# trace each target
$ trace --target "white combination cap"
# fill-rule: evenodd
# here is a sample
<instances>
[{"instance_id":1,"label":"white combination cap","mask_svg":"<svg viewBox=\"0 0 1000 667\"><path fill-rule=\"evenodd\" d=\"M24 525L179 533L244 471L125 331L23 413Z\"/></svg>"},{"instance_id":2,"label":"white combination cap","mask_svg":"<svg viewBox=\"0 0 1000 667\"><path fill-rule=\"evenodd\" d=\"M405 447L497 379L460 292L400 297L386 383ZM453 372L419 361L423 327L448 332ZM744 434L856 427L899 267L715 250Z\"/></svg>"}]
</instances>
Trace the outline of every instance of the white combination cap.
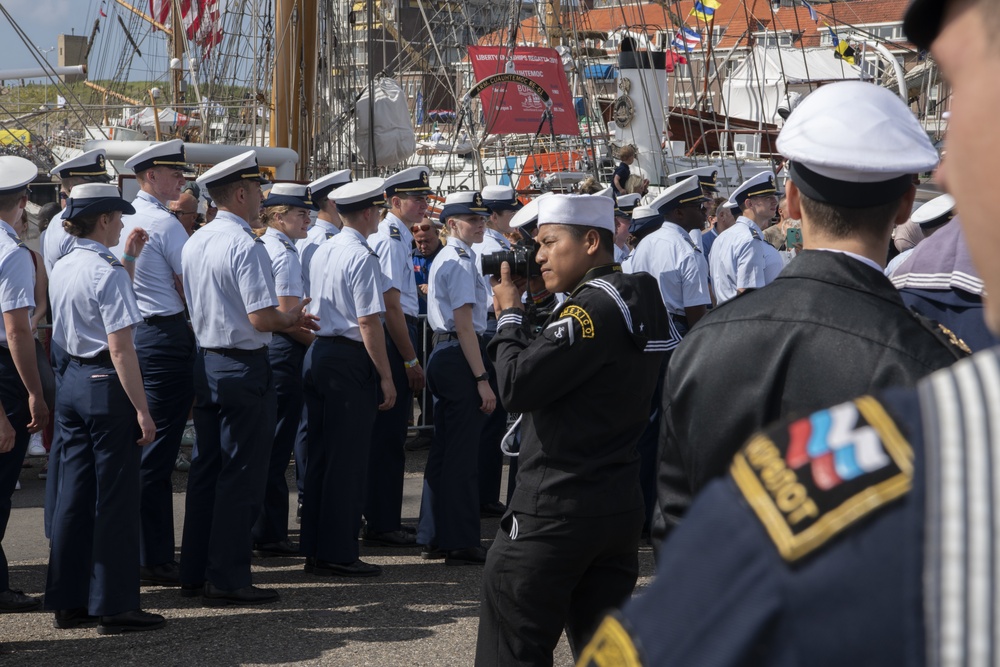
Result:
<instances>
[{"instance_id":1,"label":"white combination cap","mask_svg":"<svg viewBox=\"0 0 1000 667\"><path fill-rule=\"evenodd\" d=\"M539 200L538 208L538 225L557 224L592 227L609 230L613 233L615 229L614 214L614 202L609 198L575 194L559 194Z\"/></svg>"},{"instance_id":2,"label":"white combination cap","mask_svg":"<svg viewBox=\"0 0 1000 667\"><path fill-rule=\"evenodd\" d=\"M351 169L343 169L325 175L311 182L309 186L314 202L318 205L322 203L328 196L332 190L351 181L352 172Z\"/></svg>"},{"instance_id":3,"label":"white combination cap","mask_svg":"<svg viewBox=\"0 0 1000 667\"><path fill-rule=\"evenodd\" d=\"M697 175L693 175L664 190L650 203L649 207L659 211L661 215L671 211L684 205L701 204L707 200L704 194Z\"/></svg>"},{"instance_id":4,"label":"white combination cap","mask_svg":"<svg viewBox=\"0 0 1000 667\"><path fill-rule=\"evenodd\" d=\"M385 193L387 197L398 195L409 195L432 194L429 184L429 166L415 166L400 171L385 179Z\"/></svg>"},{"instance_id":5,"label":"white combination cap","mask_svg":"<svg viewBox=\"0 0 1000 667\"><path fill-rule=\"evenodd\" d=\"M718 192L717 174L718 176L718 168L714 166L705 166L673 173L669 176L675 183L679 183L692 176L697 176L702 187L714 192Z\"/></svg>"},{"instance_id":6,"label":"white combination cap","mask_svg":"<svg viewBox=\"0 0 1000 667\"><path fill-rule=\"evenodd\" d=\"M330 193L329 198L335 201L338 212L345 213L355 212L372 207L381 207L385 204L384 187L384 179L373 177L351 182L341 186Z\"/></svg>"},{"instance_id":7,"label":"white combination cap","mask_svg":"<svg viewBox=\"0 0 1000 667\"><path fill-rule=\"evenodd\" d=\"M0 160L0 194L10 194L23 189L38 176L38 168L32 161L16 156L2 156Z\"/></svg>"},{"instance_id":8,"label":"white combination cap","mask_svg":"<svg viewBox=\"0 0 1000 667\"><path fill-rule=\"evenodd\" d=\"M943 194L925 203L915 210L911 216L911 221L919 225L922 229L927 230L940 226L951 220L954 216L955 200L950 194Z\"/></svg>"},{"instance_id":9,"label":"white combination cap","mask_svg":"<svg viewBox=\"0 0 1000 667\"><path fill-rule=\"evenodd\" d=\"M283 205L301 208L314 209L311 191L309 186L295 183L274 183L270 189L267 196L260 205L264 207L279 206Z\"/></svg>"},{"instance_id":10,"label":"white combination cap","mask_svg":"<svg viewBox=\"0 0 1000 667\"><path fill-rule=\"evenodd\" d=\"M184 142L178 138L170 141L156 143L137 153L125 162L125 167L135 172L143 171L156 166L165 166L177 169L183 169L187 166L184 150Z\"/></svg>"},{"instance_id":11,"label":"white combination cap","mask_svg":"<svg viewBox=\"0 0 1000 667\"><path fill-rule=\"evenodd\" d=\"M50 175L63 179L71 177L108 177L106 162L106 150L102 148L89 151L58 164L50 171Z\"/></svg>"},{"instance_id":12,"label":"white combination cap","mask_svg":"<svg viewBox=\"0 0 1000 667\"><path fill-rule=\"evenodd\" d=\"M211 188L234 182L247 181L255 181L263 184L268 182L262 176L257 162L255 152L251 150L219 163L196 179L200 187Z\"/></svg>"},{"instance_id":13,"label":"white combination cap","mask_svg":"<svg viewBox=\"0 0 1000 667\"><path fill-rule=\"evenodd\" d=\"M846 81L823 86L805 97L785 122L776 143L779 152L789 160L788 173L792 181L804 195L817 201L854 208L865 208L887 203L903 195L912 184L912 175L933 169L939 163L939 156L914 114L897 95L877 85L858 81Z\"/></svg>"}]
</instances>

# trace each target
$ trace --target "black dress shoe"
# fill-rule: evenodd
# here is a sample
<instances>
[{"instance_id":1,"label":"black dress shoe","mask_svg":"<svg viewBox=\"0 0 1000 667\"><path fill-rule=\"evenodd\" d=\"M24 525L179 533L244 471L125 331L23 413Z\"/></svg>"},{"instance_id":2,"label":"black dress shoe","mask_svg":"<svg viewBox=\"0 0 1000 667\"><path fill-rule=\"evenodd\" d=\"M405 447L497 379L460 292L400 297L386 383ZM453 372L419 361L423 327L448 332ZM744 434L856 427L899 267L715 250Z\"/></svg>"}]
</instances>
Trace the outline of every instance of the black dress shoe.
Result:
<instances>
[{"instance_id":1,"label":"black dress shoe","mask_svg":"<svg viewBox=\"0 0 1000 667\"><path fill-rule=\"evenodd\" d=\"M377 565L366 563L359 559L349 564L335 564L310 557L306 559L305 572L319 576L364 577L372 577L379 576L382 572L382 568Z\"/></svg>"},{"instance_id":2,"label":"black dress shoe","mask_svg":"<svg viewBox=\"0 0 1000 667\"><path fill-rule=\"evenodd\" d=\"M152 566L140 566L140 584L148 586L180 586L180 580L179 565L174 561Z\"/></svg>"},{"instance_id":3,"label":"black dress shoe","mask_svg":"<svg viewBox=\"0 0 1000 667\"><path fill-rule=\"evenodd\" d=\"M447 551L445 557L445 565L449 566L468 565L484 564L487 556L487 550L480 546L468 548Z\"/></svg>"},{"instance_id":4,"label":"black dress shoe","mask_svg":"<svg viewBox=\"0 0 1000 667\"><path fill-rule=\"evenodd\" d=\"M57 629L71 629L98 624L99 617L89 615L87 607L74 609L56 610L54 616L54 627Z\"/></svg>"},{"instance_id":5,"label":"black dress shoe","mask_svg":"<svg viewBox=\"0 0 1000 667\"><path fill-rule=\"evenodd\" d=\"M165 625L165 619L161 615L138 610L134 610L110 616L101 616L99 625L97 630L100 635L119 634L126 632L146 631L159 629Z\"/></svg>"},{"instance_id":6,"label":"black dress shoe","mask_svg":"<svg viewBox=\"0 0 1000 667\"><path fill-rule=\"evenodd\" d=\"M182 598L190 598L201 597L204 593L204 582L197 584L182 584L180 593Z\"/></svg>"},{"instance_id":7,"label":"black dress shoe","mask_svg":"<svg viewBox=\"0 0 1000 667\"><path fill-rule=\"evenodd\" d=\"M276 590L260 588L251 585L239 589L228 591L219 589L209 582L205 583L203 596L205 604L211 606L242 605L251 605L271 603L279 600L279 595Z\"/></svg>"},{"instance_id":8,"label":"black dress shoe","mask_svg":"<svg viewBox=\"0 0 1000 667\"><path fill-rule=\"evenodd\" d=\"M405 532L415 536L417 533L417 528L413 526L405 525L401 525L401 530Z\"/></svg>"},{"instance_id":9,"label":"black dress shoe","mask_svg":"<svg viewBox=\"0 0 1000 667\"><path fill-rule=\"evenodd\" d=\"M9 589L0 593L0 613L16 613L30 611L38 608L41 604L41 599L25 595L22 591Z\"/></svg>"},{"instance_id":10,"label":"black dress shoe","mask_svg":"<svg viewBox=\"0 0 1000 667\"><path fill-rule=\"evenodd\" d=\"M504 504L498 501L480 505L480 513L481 517L487 517L491 518L502 517L507 509Z\"/></svg>"},{"instance_id":11,"label":"black dress shoe","mask_svg":"<svg viewBox=\"0 0 1000 667\"><path fill-rule=\"evenodd\" d=\"M299 549L287 539L279 542L254 544L253 549L253 555L260 558L277 557L293 557L299 555Z\"/></svg>"},{"instance_id":12,"label":"black dress shoe","mask_svg":"<svg viewBox=\"0 0 1000 667\"><path fill-rule=\"evenodd\" d=\"M422 545L420 554L421 558L427 560L435 560L444 559L446 556L446 552L429 545Z\"/></svg>"},{"instance_id":13,"label":"black dress shoe","mask_svg":"<svg viewBox=\"0 0 1000 667\"><path fill-rule=\"evenodd\" d=\"M415 535L401 529L400 530L383 532L379 533L367 531L362 532L362 543L367 546L398 547L412 547L416 546L416 542Z\"/></svg>"}]
</instances>

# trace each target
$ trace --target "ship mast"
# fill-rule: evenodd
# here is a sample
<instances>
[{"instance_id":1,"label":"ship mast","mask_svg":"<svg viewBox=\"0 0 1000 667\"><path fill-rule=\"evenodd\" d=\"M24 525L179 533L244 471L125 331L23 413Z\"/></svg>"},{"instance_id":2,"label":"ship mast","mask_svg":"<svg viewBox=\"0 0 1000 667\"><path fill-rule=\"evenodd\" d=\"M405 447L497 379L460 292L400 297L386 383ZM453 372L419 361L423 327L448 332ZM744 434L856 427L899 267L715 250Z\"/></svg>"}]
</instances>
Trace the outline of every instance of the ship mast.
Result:
<instances>
[{"instance_id":1,"label":"ship mast","mask_svg":"<svg viewBox=\"0 0 1000 667\"><path fill-rule=\"evenodd\" d=\"M318 13L317 0L276 0L275 11L276 52L272 93L272 112L270 116L270 146L291 148L299 154L300 158L296 168L296 180L306 180L313 153L315 93L315 86L317 70L317 39L315 18Z\"/></svg>"}]
</instances>

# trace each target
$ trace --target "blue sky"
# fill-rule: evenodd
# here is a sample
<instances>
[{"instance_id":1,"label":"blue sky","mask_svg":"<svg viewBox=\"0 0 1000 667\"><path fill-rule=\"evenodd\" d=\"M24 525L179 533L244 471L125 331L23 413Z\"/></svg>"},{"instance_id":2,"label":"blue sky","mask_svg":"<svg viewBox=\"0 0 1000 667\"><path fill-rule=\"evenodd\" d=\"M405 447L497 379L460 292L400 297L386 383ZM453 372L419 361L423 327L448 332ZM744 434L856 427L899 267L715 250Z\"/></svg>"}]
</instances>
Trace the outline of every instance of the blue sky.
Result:
<instances>
[{"instance_id":1,"label":"blue sky","mask_svg":"<svg viewBox=\"0 0 1000 667\"><path fill-rule=\"evenodd\" d=\"M101 4L99 0L3 0L2 5L40 50L56 46L58 34L62 33L82 35L88 35ZM36 62L5 16L0 15L0 69L38 66ZM57 53L54 49L49 55L49 63L57 64Z\"/></svg>"}]
</instances>

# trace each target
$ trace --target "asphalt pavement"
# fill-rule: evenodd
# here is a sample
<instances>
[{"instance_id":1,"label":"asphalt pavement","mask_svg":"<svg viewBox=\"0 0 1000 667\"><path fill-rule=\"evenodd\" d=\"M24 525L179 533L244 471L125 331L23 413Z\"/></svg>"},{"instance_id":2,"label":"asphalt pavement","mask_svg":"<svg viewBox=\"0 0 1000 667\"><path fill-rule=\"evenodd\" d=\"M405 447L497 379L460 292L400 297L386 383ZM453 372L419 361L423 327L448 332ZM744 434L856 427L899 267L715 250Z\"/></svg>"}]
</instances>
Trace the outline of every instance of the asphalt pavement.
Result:
<instances>
[{"instance_id":1,"label":"asphalt pavement","mask_svg":"<svg viewBox=\"0 0 1000 667\"><path fill-rule=\"evenodd\" d=\"M0 665L49 667L90 665L127 666L343 665L348 666L471 665L474 659L482 569L478 566L446 567L442 561L421 560L418 548L361 548L362 559L384 566L383 576L369 579L319 578L303 573L303 558L254 559L254 584L278 589L282 597L278 603L256 607L212 608L202 606L200 599L181 598L177 588L143 587L142 608L165 615L168 624L162 630L113 636L98 635L95 629L54 630L51 613L0 614ZM43 459L28 458L21 476L22 489L13 494L13 509L3 545L10 564L11 586L40 597L44 590L48 545L42 529L44 482L36 477ZM407 452L403 522L416 525L426 452ZM179 543L183 520L186 473L174 472L175 525ZM650 548L640 550L640 587L648 583L654 565ZM497 529L498 519L481 520L483 543L488 547ZM564 637L555 652L555 665L573 665ZM292 540L297 541L297 526L291 516Z\"/></svg>"}]
</instances>

